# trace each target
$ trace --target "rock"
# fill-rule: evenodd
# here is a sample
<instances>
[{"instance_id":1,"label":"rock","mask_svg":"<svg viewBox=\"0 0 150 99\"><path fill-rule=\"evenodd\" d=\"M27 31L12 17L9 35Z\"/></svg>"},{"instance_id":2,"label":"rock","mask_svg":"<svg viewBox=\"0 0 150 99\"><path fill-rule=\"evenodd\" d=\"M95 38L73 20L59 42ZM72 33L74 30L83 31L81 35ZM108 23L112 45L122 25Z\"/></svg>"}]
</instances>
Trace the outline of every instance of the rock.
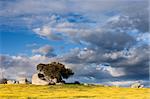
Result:
<instances>
[{"instance_id":1,"label":"rock","mask_svg":"<svg viewBox=\"0 0 150 99\"><path fill-rule=\"evenodd\" d=\"M140 85L139 88L143 88L144 86L145 85Z\"/></svg>"},{"instance_id":2,"label":"rock","mask_svg":"<svg viewBox=\"0 0 150 99\"><path fill-rule=\"evenodd\" d=\"M83 84L86 86L88 86L88 84L86 83Z\"/></svg>"},{"instance_id":3,"label":"rock","mask_svg":"<svg viewBox=\"0 0 150 99\"><path fill-rule=\"evenodd\" d=\"M57 78L55 78L51 80L52 82L57 83Z\"/></svg>"},{"instance_id":4,"label":"rock","mask_svg":"<svg viewBox=\"0 0 150 99\"><path fill-rule=\"evenodd\" d=\"M57 83L55 83L51 81L50 80L49 85L55 85Z\"/></svg>"},{"instance_id":5,"label":"rock","mask_svg":"<svg viewBox=\"0 0 150 99\"><path fill-rule=\"evenodd\" d=\"M138 82L133 84L132 83L131 88L143 88L144 86L145 85L140 85L142 84Z\"/></svg>"},{"instance_id":6,"label":"rock","mask_svg":"<svg viewBox=\"0 0 150 99\"><path fill-rule=\"evenodd\" d=\"M53 78L55 79L50 79L49 82L50 85L55 85L57 82L57 78Z\"/></svg>"},{"instance_id":7,"label":"rock","mask_svg":"<svg viewBox=\"0 0 150 99\"><path fill-rule=\"evenodd\" d=\"M8 80L7 83L8 84L15 84L16 81L12 80Z\"/></svg>"},{"instance_id":8,"label":"rock","mask_svg":"<svg viewBox=\"0 0 150 99\"><path fill-rule=\"evenodd\" d=\"M18 82L17 80L15 84L19 84L19 80Z\"/></svg>"},{"instance_id":9,"label":"rock","mask_svg":"<svg viewBox=\"0 0 150 99\"><path fill-rule=\"evenodd\" d=\"M57 85L63 85L65 83L60 82L58 83L55 84Z\"/></svg>"},{"instance_id":10,"label":"rock","mask_svg":"<svg viewBox=\"0 0 150 99\"><path fill-rule=\"evenodd\" d=\"M28 78L22 77L20 78L19 79L19 84L29 84L29 81L26 79Z\"/></svg>"},{"instance_id":11,"label":"rock","mask_svg":"<svg viewBox=\"0 0 150 99\"><path fill-rule=\"evenodd\" d=\"M45 80L40 79L38 75L39 74L34 74L32 77L32 84L37 85L49 85L49 82Z\"/></svg>"}]
</instances>

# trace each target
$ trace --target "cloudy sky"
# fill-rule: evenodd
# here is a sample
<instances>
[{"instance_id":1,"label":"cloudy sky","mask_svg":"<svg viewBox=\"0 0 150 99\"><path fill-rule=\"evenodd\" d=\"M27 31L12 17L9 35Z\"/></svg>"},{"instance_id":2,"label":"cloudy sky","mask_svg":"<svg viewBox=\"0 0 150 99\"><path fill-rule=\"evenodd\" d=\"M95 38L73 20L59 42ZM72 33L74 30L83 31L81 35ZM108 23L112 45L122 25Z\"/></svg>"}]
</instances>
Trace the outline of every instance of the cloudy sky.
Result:
<instances>
[{"instance_id":1,"label":"cloudy sky","mask_svg":"<svg viewBox=\"0 0 150 99\"><path fill-rule=\"evenodd\" d=\"M71 77L68 81L73 81L77 80L83 82L93 83L97 83L126 86L136 81L140 81L148 87L149 73L149 47L150 43L149 24L149 13L148 0L0 0L0 69L0 77L4 77L12 79L16 78L20 75L25 74L26 76L31 78L31 75L36 72L36 65L40 63L48 63L54 61L59 61L63 63L74 71L75 75Z\"/></svg>"}]
</instances>

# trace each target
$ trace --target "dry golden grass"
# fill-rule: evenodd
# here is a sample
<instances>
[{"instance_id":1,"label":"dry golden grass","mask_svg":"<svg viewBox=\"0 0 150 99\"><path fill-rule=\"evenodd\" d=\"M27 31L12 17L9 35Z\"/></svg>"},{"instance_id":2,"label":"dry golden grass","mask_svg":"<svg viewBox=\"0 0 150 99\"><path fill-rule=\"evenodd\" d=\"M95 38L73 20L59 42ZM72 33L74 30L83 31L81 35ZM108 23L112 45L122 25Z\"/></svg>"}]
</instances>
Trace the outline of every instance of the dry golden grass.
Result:
<instances>
[{"instance_id":1,"label":"dry golden grass","mask_svg":"<svg viewBox=\"0 0 150 99\"><path fill-rule=\"evenodd\" d=\"M111 87L93 86L75 85L57 85L45 86L27 85L5 85L1 84L0 87L0 99L88 99L86 98L91 99L150 99L149 97L150 93L150 89L148 88L140 88L142 89L134 88L121 88Z\"/></svg>"}]
</instances>

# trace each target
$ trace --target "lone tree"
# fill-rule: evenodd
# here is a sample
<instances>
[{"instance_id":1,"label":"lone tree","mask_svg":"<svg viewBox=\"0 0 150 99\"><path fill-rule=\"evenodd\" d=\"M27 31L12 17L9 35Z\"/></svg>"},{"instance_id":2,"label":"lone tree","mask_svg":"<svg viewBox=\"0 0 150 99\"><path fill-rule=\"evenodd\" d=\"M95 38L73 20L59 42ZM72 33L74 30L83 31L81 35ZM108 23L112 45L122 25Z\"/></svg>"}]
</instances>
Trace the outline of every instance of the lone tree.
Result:
<instances>
[{"instance_id":1,"label":"lone tree","mask_svg":"<svg viewBox=\"0 0 150 99\"><path fill-rule=\"evenodd\" d=\"M41 77L43 74L44 79L48 80L49 81L52 79L56 78L57 80L57 82L61 82L62 81L62 77L63 78L67 79L68 78L72 75L74 74L72 70L68 68L64 67L66 66L58 62L53 62L49 64L41 64L41 62L38 66L37 64L37 70L41 73Z\"/></svg>"}]
</instances>

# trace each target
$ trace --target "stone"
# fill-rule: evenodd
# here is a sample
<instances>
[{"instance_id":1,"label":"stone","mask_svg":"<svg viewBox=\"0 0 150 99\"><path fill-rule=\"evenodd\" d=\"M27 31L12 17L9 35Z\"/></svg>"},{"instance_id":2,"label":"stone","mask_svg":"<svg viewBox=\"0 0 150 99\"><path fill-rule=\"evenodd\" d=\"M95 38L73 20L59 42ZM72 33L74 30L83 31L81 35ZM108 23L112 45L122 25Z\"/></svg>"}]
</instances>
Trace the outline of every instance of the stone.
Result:
<instances>
[{"instance_id":1,"label":"stone","mask_svg":"<svg viewBox=\"0 0 150 99\"><path fill-rule=\"evenodd\" d=\"M58 83L55 84L57 85L63 85L65 83L60 82Z\"/></svg>"},{"instance_id":2,"label":"stone","mask_svg":"<svg viewBox=\"0 0 150 99\"><path fill-rule=\"evenodd\" d=\"M139 88L143 88L144 86L145 85L140 85Z\"/></svg>"},{"instance_id":3,"label":"stone","mask_svg":"<svg viewBox=\"0 0 150 99\"><path fill-rule=\"evenodd\" d=\"M9 80L8 79L7 84L15 84L15 81L13 80Z\"/></svg>"},{"instance_id":4,"label":"stone","mask_svg":"<svg viewBox=\"0 0 150 99\"><path fill-rule=\"evenodd\" d=\"M26 79L28 78L22 77L20 78L19 79L19 84L29 84L29 81Z\"/></svg>"},{"instance_id":5,"label":"stone","mask_svg":"<svg viewBox=\"0 0 150 99\"><path fill-rule=\"evenodd\" d=\"M52 82L57 83L57 78L55 78L51 80Z\"/></svg>"},{"instance_id":6,"label":"stone","mask_svg":"<svg viewBox=\"0 0 150 99\"><path fill-rule=\"evenodd\" d=\"M133 84L132 83L131 88L143 88L145 86L140 84L142 83L137 82Z\"/></svg>"},{"instance_id":7,"label":"stone","mask_svg":"<svg viewBox=\"0 0 150 99\"><path fill-rule=\"evenodd\" d=\"M40 78L37 73L33 75L32 78L32 84L37 85L49 85L49 82L43 79L40 79Z\"/></svg>"},{"instance_id":8,"label":"stone","mask_svg":"<svg viewBox=\"0 0 150 99\"><path fill-rule=\"evenodd\" d=\"M86 83L83 84L86 86L88 86L88 84Z\"/></svg>"},{"instance_id":9,"label":"stone","mask_svg":"<svg viewBox=\"0 0 150 99\"><path fill-rule=\"evenodd\" d=\"M55 83L51 81L50 80L49 85L55 85L57 83Z\"/></svg>"},{"instance_id":10,"label":"stone","mask_svg":"<svg viewBox=\"0 0 150 99\"><path fill-rule=\"evenodd\" d=\"M19 84L19 80L18 82L17 80L15 84Z\"/></svg>"}]
</instances>

